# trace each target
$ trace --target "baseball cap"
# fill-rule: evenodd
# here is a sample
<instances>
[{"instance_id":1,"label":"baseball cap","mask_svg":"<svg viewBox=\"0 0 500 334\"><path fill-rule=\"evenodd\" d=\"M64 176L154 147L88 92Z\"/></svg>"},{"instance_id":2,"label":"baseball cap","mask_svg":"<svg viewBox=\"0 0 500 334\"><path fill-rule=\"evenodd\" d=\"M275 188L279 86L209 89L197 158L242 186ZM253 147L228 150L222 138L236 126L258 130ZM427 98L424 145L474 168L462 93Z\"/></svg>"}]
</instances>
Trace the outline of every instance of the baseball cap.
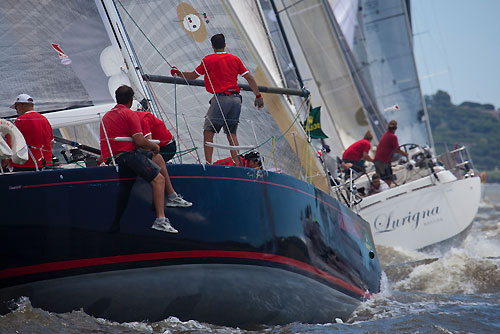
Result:
<instances>
[{"instance_id":1,"label":"baseball cap","mask_svg":"<svg viewBox=\"0 0 500 334\"><path fill-rule=\"evenodd\" d=\"M10 108L15 109L15 104L18 103L29 103L34 104L33 99L32 97L27 94L19 94L16 99L12 105L11 104Z\"/></svg>"}]
</instances>

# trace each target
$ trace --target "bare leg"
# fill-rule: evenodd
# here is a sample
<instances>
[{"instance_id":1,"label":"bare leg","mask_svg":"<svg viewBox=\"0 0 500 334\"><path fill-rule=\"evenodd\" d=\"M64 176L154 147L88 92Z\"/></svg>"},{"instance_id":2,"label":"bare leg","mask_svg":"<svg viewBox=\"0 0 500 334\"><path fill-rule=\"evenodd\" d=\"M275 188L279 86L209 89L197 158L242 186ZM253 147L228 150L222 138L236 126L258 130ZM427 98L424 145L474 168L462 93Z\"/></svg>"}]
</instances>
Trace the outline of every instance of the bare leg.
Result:
<instances>
[{"instance_id":1,"label":"bare leg","mask_svg":"<svg viewBox=\"0 0 500 334\"><path fill-rule=\"evenodd\" d=\"M152 188L153 200L155 208L157 218L160 218L165 217L164 210L164 187L165 182L164 178L160 172L151 182Z\"/></svg>"},{"instance_id":2,"label":"bare leg","mask_svg":"<svg viewBox=\"0 0 500 334\"><path fill-rule=\"evenodd\" d=\"M167 194L168 195L173 194L175 191L171 183L169 175L167 170L166 165L164 160L160 154L155 154L152 159L161 169L160 173L164 178L164 188Z\"/></svg>"},{"instance_id":3,"label":"bare leg","mask_svg":"<svg viewBox=\"0 0 500 334\"><path fill-rule=\"evenodd\" d=\"M239 146L239 144L236 133L231 133L226 135L230 146ZM231 150L230 153L233 160L238 166L241 165L239 160L238 157L239 151L237 150Z\"/></svg>"},{"instance_id":4,"label":"bare leg","mask_svg":"<svg viewBox=\"0 0 500 334\"><path fill-rule=\"evenodd\" d=\"M212 163L213 147L205 145L205 142L213 142L213 140L215 133L211 131L204 130L203 135L204 147L204 151L206 162L210 164Z\"/></svg>"}]
</instances>

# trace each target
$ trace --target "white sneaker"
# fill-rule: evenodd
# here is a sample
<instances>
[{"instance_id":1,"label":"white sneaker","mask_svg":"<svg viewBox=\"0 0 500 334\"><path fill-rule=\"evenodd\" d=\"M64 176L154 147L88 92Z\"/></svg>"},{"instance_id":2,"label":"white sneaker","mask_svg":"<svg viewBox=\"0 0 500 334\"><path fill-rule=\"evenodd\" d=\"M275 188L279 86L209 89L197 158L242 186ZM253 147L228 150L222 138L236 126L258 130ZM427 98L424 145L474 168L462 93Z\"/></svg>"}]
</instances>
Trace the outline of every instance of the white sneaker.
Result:
<instances>
[{"instance_id":1,"label":"white sneaker","mask_svg":"<svg viewBox=\"0 0 500 334\"><path fill-rule=\"evenodd\" d=\"M192 206L192 203L187 201L183 199L181 195L178 194L176 198L170 199L167 196L166 205L168 207L180 207L184 208Z\"/></svg>"},{"instance_id":2,"label":"white sneaker","mask_svg":"<svg viewBox=\"0 0 500 334\"><path fill-rule=\"evenodd\" d=\"M173 227L171 225L168 218L164 217L160 218L156 218L152 226L152 228L160 231L163 231L171 233L178 233L178 230L177 230Z\"/></svg>"}]
</instances>

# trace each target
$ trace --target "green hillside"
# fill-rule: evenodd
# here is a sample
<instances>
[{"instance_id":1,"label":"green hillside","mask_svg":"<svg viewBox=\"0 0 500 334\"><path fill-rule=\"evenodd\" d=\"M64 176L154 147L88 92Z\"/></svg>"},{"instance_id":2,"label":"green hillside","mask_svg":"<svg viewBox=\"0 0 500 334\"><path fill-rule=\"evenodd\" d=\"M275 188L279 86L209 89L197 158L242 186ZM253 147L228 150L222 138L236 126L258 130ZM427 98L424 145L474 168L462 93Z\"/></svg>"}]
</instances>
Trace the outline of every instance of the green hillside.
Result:
<instances>
[{"instance_id":1,"label":"green hillside","mask_svg":"<svg viewBox=\"0 0 500 334\"><path fill-rule=\"evenodd\" d=\"M471 102L465 102L459 105L454 105L451 101L449 94L443 91L439 91L431 96L425 96L432 131L436 148L438 154L444 151L444 147L443 143L446 143L450 149L457 143L467 146L476 168L480 171L487 171L488 181L500 182L500 138L500 110L495 110L494 106L490 104L483 104Z\"/></svg>"}]
</instances>

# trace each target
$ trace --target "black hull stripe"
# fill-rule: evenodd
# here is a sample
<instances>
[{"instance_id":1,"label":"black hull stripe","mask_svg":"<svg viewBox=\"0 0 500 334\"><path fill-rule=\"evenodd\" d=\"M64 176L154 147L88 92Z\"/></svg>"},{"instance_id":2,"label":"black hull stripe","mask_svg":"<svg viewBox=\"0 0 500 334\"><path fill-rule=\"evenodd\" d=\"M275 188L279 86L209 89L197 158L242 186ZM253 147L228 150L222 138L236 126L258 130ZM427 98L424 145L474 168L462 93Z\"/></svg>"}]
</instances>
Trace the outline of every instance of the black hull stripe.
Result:
<instances>
[{"instance_id":1,"label":"black hull stripe","mask_svg":"<svg viewBox=\"0 0 500 334\"><path fill-rule=\"evenodd\" d=\"M306 271L352 292L361 297L369 298L370 294L357 287L350 284L322 270L303 262L283 256L265 253L250 252L205 250L201 251L183 251L136 254L105 257L85 259L55 262L0 270L0 279L12 278L17 277L34 274L79 268L112 264L156 260L191 258L228 258L251 259L267 261L288 265Z\"/></svg>"}]
</instances>

